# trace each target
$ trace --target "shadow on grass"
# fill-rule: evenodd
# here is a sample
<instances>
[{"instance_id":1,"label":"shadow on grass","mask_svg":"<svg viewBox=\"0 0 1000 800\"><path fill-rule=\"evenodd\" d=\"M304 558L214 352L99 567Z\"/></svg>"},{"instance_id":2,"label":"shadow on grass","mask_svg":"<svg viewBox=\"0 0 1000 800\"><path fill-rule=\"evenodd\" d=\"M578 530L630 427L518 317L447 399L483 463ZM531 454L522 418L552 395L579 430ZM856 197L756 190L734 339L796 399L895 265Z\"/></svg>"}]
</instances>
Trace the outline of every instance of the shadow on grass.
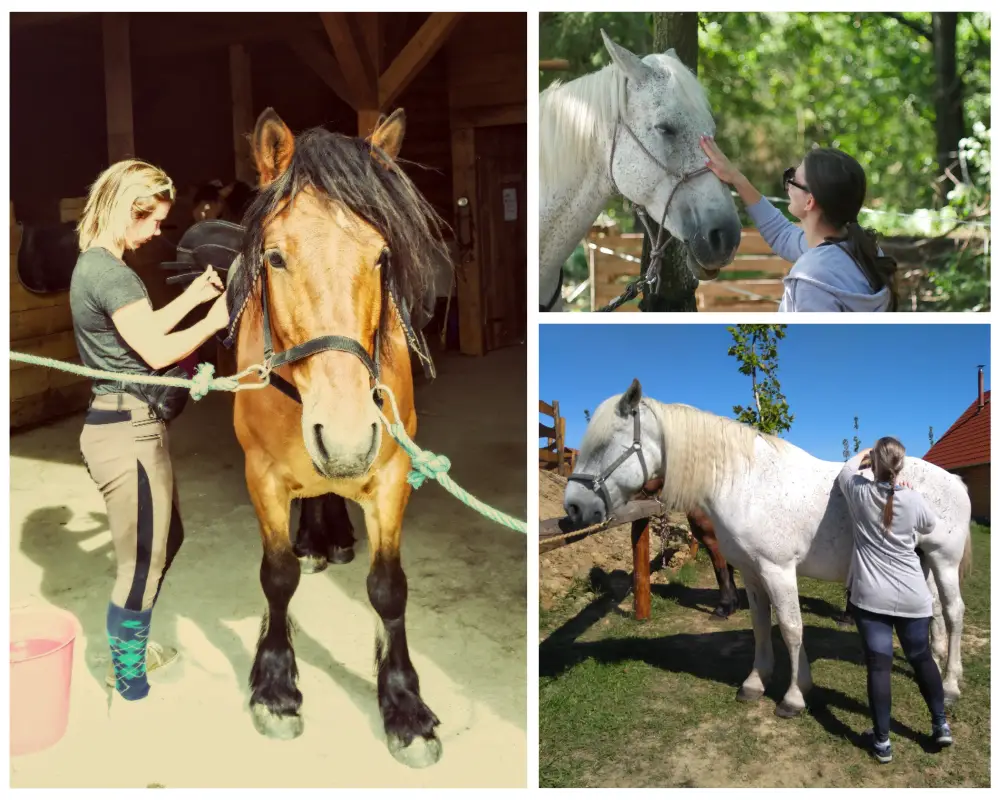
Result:
<instances>
[{"instance_id":1,"label":"shadow on grass","mask_svg":"<svg viewBox=\"0 0 1000 800\"><path fill-rule=\"evenodd\" d=\"M555 678L589 659L605 664L625 664L638 661L666 672L687 674L729 687L734 696L752 668L754 653L753 629L746 628L697 633L679 633L656 637L607 638L597 641L578 641L589 629L610 613L631 620L631 614L617 607L631 590L631 576L620 569L609 573L596 568L590 572L591 585L599 594L581 610L552 632L539 646L539 673L541 678ZM869 716L868 706L836 689L817 686L807 695L807 711L830 735L845 739L861 749L867 749L867 739L840 719L839 712ZM860 639L855 631L811 625L803 625L803 644L811 662L826 660L849 663L865 669ZM680 606L702 611L716 601L717 591L672 584L652 589L659 596L676 600ZM789 658L778 628L773 625L771 633L775 657L775 671L765 695L776 703L780 701L790 679ZM895 735L912 740L929 753L938 750L927 735L893 720L891 730ZM803 607L835 619L842 611L824 600L803 598ZM912 673L901 664L894 664L893 671L912 681Z\"/></svg>"}]
</instances>

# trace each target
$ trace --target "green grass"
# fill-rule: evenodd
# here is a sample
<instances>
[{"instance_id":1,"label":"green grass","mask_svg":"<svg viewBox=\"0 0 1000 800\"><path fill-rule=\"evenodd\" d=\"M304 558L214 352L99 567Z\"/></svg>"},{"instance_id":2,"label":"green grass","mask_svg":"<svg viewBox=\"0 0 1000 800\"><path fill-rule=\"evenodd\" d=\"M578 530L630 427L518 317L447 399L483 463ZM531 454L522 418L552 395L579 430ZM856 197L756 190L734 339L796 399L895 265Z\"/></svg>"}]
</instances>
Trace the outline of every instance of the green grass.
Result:
<instances>
[{"instance_id":1,"label":"green grass","mask_svg":"<svg viewBox=\"0 0 1000 800\"><path fill-rule=\"evenodd\" d=\"M974 570L962 588L966 604L962 696L950 713L956 746L937 753L924 741L929 725L926 708L898 647L893 677L893 764L877 765L860 745L859 733L870 726L860 645L855 629L838 627L833 618L842 611L843 587L803 578L799 586L805 641L815 685L805 714L787 721L772 714L789 681L788 655L776 625L772 631L777 669L764 699L751 705L736 701L736 691L752 667L753 643L749 611L744 607L727 621L710 616L719 592L706 556L679 570L668 586L654 585L651 620L639 624L611 598L600 595L586 581L575 585L574 595L540 620L544 640L540 647L540 784L545 787L588 786L990 786L989 619L990 529L973 526Z\"/></svg>"}]
</instances>

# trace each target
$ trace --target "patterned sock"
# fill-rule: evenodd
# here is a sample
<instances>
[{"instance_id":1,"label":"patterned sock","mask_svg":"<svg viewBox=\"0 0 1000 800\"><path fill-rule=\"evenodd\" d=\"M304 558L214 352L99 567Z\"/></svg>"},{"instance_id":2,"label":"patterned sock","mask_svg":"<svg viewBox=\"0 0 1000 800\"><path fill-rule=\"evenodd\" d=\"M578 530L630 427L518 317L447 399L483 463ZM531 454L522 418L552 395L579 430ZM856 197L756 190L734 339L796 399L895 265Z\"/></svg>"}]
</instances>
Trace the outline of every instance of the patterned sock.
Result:
<instances>
[{"instance_id":1,"label":"patterned sock","mask_svg":"<svg viewBox=\"0 0 1000 800\"><path fill-rule=\"evenodd\" d=\"M126 700L137 700L146 697L149 692L146 668L146 648L151 619L152 609L137 612L125 609L109 602L107 618L107 633L116 680L116 689Z\"/></svg>"}]
</instances>

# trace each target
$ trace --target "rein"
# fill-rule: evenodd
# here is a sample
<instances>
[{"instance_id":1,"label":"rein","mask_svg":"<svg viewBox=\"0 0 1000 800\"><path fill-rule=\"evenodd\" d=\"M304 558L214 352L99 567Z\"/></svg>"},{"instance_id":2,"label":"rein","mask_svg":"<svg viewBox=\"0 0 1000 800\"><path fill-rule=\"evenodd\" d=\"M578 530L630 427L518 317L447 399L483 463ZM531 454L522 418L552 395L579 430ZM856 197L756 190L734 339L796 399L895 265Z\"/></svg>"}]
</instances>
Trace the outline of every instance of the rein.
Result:
<instances>
[{"instance_id":1,"label":"rein","mask_svg":"<svg viewBox=\"0 0 1000 800\"><path fill-rule=\"evenodd\" d=\"M598 476L582 473L572 473L567 480L583 484L601 496L605 504L605 513L610 516L612 506L611 498L606 486L606 481L615 470L634 454L638 457L643 473L643 486L649 483L649 475L647 465L641 448L641 430L639 409L632 411L634 426L634 436L632 445Z\"/></svg>"}]
</instances>

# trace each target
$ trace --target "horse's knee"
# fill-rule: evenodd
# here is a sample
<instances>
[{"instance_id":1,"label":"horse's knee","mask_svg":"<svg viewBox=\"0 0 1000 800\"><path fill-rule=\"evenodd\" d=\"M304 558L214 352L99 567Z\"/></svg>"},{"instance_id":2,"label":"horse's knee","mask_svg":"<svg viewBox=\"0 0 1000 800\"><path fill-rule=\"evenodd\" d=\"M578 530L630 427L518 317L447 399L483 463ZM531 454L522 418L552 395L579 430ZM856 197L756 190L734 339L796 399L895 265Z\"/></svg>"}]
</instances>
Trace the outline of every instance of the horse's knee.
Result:
<instances>
[{"instance_id":1,"label":"horse's knee","mask_svg":"<svg viewBox=\"0 0 1000 800\"><path fill-rule=\"evenodd\" d=\"M407 581L398 558L387 559L380 555L376 555L367 579L367 588L369 599L373 608L383 620L396 620L404 615L407 599Z\"/></svg>"},{"instance_id":2,"label":"horse's knee","mask_svg":"<svg viewBox=\"0 0 1000 800\"><path fill-rule=\"evenodd\" d=\"M260 578L262 587L271 605L281 608L287 607L298 586L301 575L300 563L291 549L283 548L279 550L265 553L261 563Z\"/></svg>"}]
</instances>

